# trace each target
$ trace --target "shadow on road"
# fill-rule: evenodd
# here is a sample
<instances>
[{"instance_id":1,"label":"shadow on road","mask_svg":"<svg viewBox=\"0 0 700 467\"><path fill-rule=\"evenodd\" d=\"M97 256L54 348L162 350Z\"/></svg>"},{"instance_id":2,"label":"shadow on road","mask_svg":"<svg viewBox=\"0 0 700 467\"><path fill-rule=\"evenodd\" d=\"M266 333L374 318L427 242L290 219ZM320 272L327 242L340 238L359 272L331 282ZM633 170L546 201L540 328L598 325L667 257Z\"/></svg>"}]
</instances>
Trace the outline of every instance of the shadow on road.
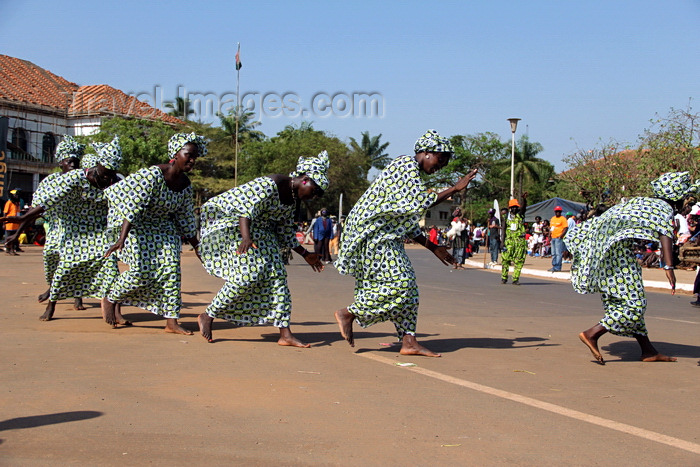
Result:
<instances>
[{"instance_id":1,"label":"shadow on road","mask_svg":"<svg viewBox=\"0 0 700 467\"><path fill-rule=\"evenodd\" d=\"M65 412L16 418L9 419L4 421L0 421L0 431L15 429L22 429L62 423L89 419L101 416L104 413L96 411L75 411L71 412Z\"/></svg>"},{"instance_id":2,"label":"shadow on road","mask_svg":"<svg viewBox=\"0 0 700 467\"><path fill-rule=\"evenodd\" d=\"M536 337L524 337L512 339L498 338L460 338L438 339L422 339L421 335L417 335L420 344L436 352L443 353L453 352L465 348L482 348L505 349L513 349L533 347L541 347L558 346L561 344L548 344L543 342L548 339ZM356 353L361 353L371 351L396 352L401 346L392 346L375 349L358 349ZM521 345L529 342L533 343L528 345Z\"/></svg>"},{"instance_id":3,"label":"shadow on road","mask_svg":"<svg viewBox=\"0 0 700 467\"><path fill-rule=\"evenodd\" d=\"M601 350L615 356L620 357L620 361L639 361L641 353L640 348L635 340L631 339L627 341L614 342L605 346L601 346ZM700 358L700 346L696 346L652 341L653 346L661 353L670 356L684 358Z\"/></svg>"}]
</instances>

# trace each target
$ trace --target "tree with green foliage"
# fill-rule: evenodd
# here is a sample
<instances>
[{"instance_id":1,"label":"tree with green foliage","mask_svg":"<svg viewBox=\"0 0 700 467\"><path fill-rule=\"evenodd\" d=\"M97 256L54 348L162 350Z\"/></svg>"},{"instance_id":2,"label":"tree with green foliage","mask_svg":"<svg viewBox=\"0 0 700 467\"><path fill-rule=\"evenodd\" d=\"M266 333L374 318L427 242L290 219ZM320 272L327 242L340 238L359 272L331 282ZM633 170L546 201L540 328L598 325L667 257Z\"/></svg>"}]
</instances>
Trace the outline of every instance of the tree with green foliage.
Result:
<instances>
[{"instance_id":1,"label":"tree with green foliage","mask_svg":"<svg viewBox=\"0 0 700 467\"><path fill-rule=\"evenodd\" d=\"M337 213L339 197L342 192L344 196L345 209L357 200L368 186L362 167L362 159L356 154L352 153L344 143L336 137L315 129L310 122L303 122L297 127L289 125L272 137L262 141L252 141L245 145L239 157L239 182L244 183L260 176L277 173L288 173L294 170L300 156L307 157L316 155L325 149L329 153L330 167L328 176L330 185L322 198L306 203L306 212L301 216L307 218L322 207L326 207L333 213Z\"/></svg>"},{"instance_id":2,"label":"tree with green foliage","mask_svg":"<svg viewBox=\"0 0 700 467\"><path fill-rule=\"evenodd\" d=\"M565 183L561 189L573 199L577 199L576 195L592 204L604 203L611 204L617 203L622 197L647 196L651 194L649 182L665 172L690 171L692 179L700 177L700 115L694 113L689 105L685 110L671 108L668 115L651 120L652 126L640 136L637 149L621 149L619 144L613 141L591 150L580 150L564 159L569 169L558 177Z\"/></svg>"},{"instance_id":3,"label":"tree with green foliage","mask_svg":"<svg viewBox=\"0 0 700 467\"><path fill-rule=\"evenodd\" d=\"M120 172L127 175L145 167L161 163L168 162L167 144L170 137L181 129L159 121L126 118L114 116L103 120L98 132L90 136L76 138L85 143L111 141L114 136L119 136L123 154L122 165Z\"/></svg>"},{"instance_id":4,"label":"tree with green foliage","mask_svg":"<svg viewBox=\"0 0 700 467\"><path fill-rule=\"evenodd\" d=\"M693 177L700 175L700 114L694 113L689 102L687 109L680 109L670 108L668 115L664 117L657 117L649 122L653 125L640 136L637 154L640 163L646 166L650 181L661 173L675 171L690 171Z\"/></svg>"},{"instance_id":5,"label":"tree with green foliage","mask_svg":"<svg viewBox=\"0 0 700 467\"><path fill-rule=\"evenodd\" d=\"M515 186L519 188L514 193L515 198L519 199L523 192L528 190L524 189L524 183L528 182L528 185L541 183L546 180L543 178L551 173L552 164L535 156L543 150L542 144L530 141L528 135L522 135L516 144L513 160L513 173ZM510 177L511 169L511 156L496 162L495 167L502 175Z\"/></svg>"},{"instance_id":6,"label":"tree with green foliage","mask_svg":"<svg viewBox=\"0 0 700 467\"><path fill-rule=\"evenodd\" d=\"M365 179L368 176L370 169L375 168L381 170L387 166L391 159L390 155L385 152L390 143L381 143L382 134L370 137L369 131L361 132L361 142L359 143L352 137L350 137L350 150L363 161L362 168L365 173Z\"/></svg>"},{"instance_id":7,"label":"tree with green foliage","mask_svg":"<svg viewBox=\"0 0 700 467\"><path fill-rule=\"evenodd\" d=\"M249 110L243 110L237 117L238 108L236 107L229 111L228 115L217 113L222 131L226 134L229 139L229 143L232 148L235 148L236 136L236 120L238 120L238 140L239 146L249 141L260 141L266 138L264 132L254 129L261 125L261 121L254 121L255 113Z\"/></svg>"},{"instance_id":8,"label":"tree with green foliage","mask_svg":"<svg viewBox=\"0 0 700 467\"><path fill-rule=\"evenodd\" d=\"M188 98L176 97L174 101L166 102L164 105L165 108L171 109L168 114L186 121L189 119L189 116L195 114L195 110L191 108L191 103Z\"/></svg>"}]
</instances>

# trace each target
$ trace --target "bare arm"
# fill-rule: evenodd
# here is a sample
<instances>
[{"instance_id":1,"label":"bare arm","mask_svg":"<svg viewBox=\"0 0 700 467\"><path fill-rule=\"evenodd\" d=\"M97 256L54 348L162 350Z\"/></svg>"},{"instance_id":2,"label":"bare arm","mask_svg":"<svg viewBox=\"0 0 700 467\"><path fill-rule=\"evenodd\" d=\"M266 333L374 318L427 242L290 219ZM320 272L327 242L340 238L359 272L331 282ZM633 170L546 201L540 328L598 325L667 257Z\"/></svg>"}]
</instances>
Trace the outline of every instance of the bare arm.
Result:
<instances>
[{"instance_id":1,"label":"bare arm","mask_svg":"<svg viewBox=\"0 0 700 467\"><path fill-rule=\"evenodd\" d=\"M660 240L661 247L662 251L663 260L666 265L671 267L665 270L666 276L670 284L673 291L675 292L675 288L676 282L675 274L673 269L673 250L672 239L665 235L661 235Z\"/></svg>"},{"instance_id":2,"label":"bare arm","mask_svg":"<svg viewBox=\"0 0 700 467\"><path fill-rule=\"evenodd\" d=\"M469 184L477 175L478 169L472 169L468 174L463 177L453 186L439 193L436 200L432 206L434 206L454 195L456 193L462 190L466 189Z\"/></svg>"},{"instance_id":3,"label":"bare arm","mask_svg":"<svg viewBox=\"0 0 700 467\"><path fill-rule=\"evenodd\" d=\"M128 220L124 219L122 225L119 238L115 244L110 247L107 251L104 256L106 257L110 255L114 252L123 249L125 241L132 227L132 225Z\"/></svg>"},{"instance_id":4,"label":"bare arm","mask_svg":"<svg viewBox=\"0 0 700 467\"><path fill-rule=\"evenodd\" d=\"M443 264L447 265L454 264L455 260L444 247L436 245L431 242L421 233L412 239L417 243L420 244L431 251Z\"/></svg>"},{"instance_id":5,"label":"bare arm","mask_svg":"<svg viewBox=\"0 0 700 467\"><path fill-rule=\"evenodd\" d=\"M36 206L22 216L10 216L3 218L3 221L8 222L19 222L20 226L14 234L6 238L5 245L9 245L15 242L19 236L29 225L33 225L34 221L42 214L46 211L43 206Z\"/></svg>"},{"instance_id":6,"label":"bare arm","mask_svg":"<svg viewBox=\"0 0 700 467\"><path fill-rule=\"evenodd\" d=\"M242 239L241 243L237 249L238 254L243 254L247 252L251 247L257 249L257 247L252 241L250 234L250 227L251 219L244 217L239 217L239 228L241 233Z\"/></svg>"},{"instance_id":7,"label":"bare arm","mask_svg":"<svg viewBox=\"0 0 700 467\"><path fill-rule=\"evenodd\" d=\"M310 253L301 245L291 248L296 252L311 266L314 271L321 272L324 268L324 266L320 259L318 255L314 253Z\"/></svg>"}]
</instances>

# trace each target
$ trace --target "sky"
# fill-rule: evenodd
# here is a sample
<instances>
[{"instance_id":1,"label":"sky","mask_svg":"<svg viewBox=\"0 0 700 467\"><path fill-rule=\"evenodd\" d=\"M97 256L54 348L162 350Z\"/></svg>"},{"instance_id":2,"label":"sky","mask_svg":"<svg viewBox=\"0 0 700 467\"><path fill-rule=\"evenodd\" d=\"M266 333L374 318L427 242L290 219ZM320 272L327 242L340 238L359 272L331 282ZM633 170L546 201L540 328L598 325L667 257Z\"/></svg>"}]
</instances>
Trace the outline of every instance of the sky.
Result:
<instances>
[{"instance_id":1,"label":"sky","mask_svg":"<svg viewBox=\"0 0 700 467\"><path fill-rule=\"evenodd\" d=\"M242 100L263 124L258 128L271 137L286 126L306 122L347 142L351 136L359 140L363 131L382 136L391 156L412 153L414 141L431 127L445 136L493 132L510 142L511 134L508 118L520 118L515 138L526 134L545 148L538 156L565 170L564 157L580 150L598 149L611 141L632 146L654 118L667 115L671 108L697 107L700 89L700 0L620 0L558 1L548 0L432 1L298 1L180 1L158 2L124 0L111 2L0 0L0 53L30 61L79 85L107 84L159 107L179 94L196 102L205 100L226 112L236 103L237 76L234 57L239 42L242 66L238 82ZM201 108L196 117L208 123L217 121L212 108ZM375 104L371 111L360 105L363 98Z\"/></svg>"}]
</instances>

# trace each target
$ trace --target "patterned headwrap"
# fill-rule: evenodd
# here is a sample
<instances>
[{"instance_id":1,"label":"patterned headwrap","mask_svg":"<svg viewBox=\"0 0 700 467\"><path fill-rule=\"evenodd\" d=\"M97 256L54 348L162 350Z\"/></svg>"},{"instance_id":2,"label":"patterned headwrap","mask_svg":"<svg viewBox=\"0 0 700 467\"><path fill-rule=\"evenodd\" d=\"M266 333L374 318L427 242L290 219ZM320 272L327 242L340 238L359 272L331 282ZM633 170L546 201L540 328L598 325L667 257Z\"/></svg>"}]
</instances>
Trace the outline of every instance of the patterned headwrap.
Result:
<instances>
[{"instance_id":1,"label":"patterned headwrap","mask_svg":"<svg viewBox=\"0 0 700 467\"><path fill-rule=\"evenodd\" d=\"M84 155L82 159L80 161L80 167L86 169L88 169L96 166L98 162L97 161L97 155L93 153L89 153Z\"/></svg>"},{"instance_id":2,"label":"patterned headwrap","mask_svg":"<svg viewBox=\"0 0 700 467\"><path fill-rule=\"evenodd\" d=\"M93 148L97 151L96 159L96 163L99 164L108 169L114 170L118 170L121 164L122 158L122 151L119 142L119 137L115 136L111 142L107 143L92 143Z\"/></svg>"},{"instance_id":3,"label":"patterned headwrap","mask_svg":"<svg viewBox=\"0 0 700 467\"><path fill-rule=\"evenodd\" d=\"M72 136L68 135L64 135L62 141L58 143L56 150L55 157L56 160L61 161L70 157L74 157L80 159L83 155L85 149L85 145L78 143Z\"/></svg>"},{"instance_id":4,"label":"patterned headwrap","mask_svg":"<svg viewBox=\"0 0 700 467\"><path fill-rule=\"evenodd\" d=\"M651 182L652 190L657 197L673 201L679 200L687 194L695 192L700 188L700 180L696 180L695 183L691 182L689 172L678 172L666 173Z\"/></svg>"},{"instance_id":5,"label":"patterned headwrap","mask_svg":"<svg viewBox=\"0 0 700 467\"><path fill-rule=\"evenodd\" d=\"M327 173L330 163L328 153L324 150L315 157L303 158L305 157L300 157L295 171L290 173L290 177L297 177L303 174L307 175L324 191L329 187L329 181L327 177Z\"/></svg>"},{"instance_id":6,"label":"patterned headwrap","mask_svg":"<svg viewBox=\"0 0 700 467\"><path fill-rule=\"evenodd\" d=\"M448 139L440 136L436 130L430 129L416 141L414 148L415 153L417 154L421 152L445 152L454 153L454 147Z\"/></svg>"},{"instance_id":7,"label":"patterned headwrap","mask_svg":"<svg viewBox=\"0 0 700 467\"><path fill-rule=\"evenodd\" d=\"M204 137L197 135L193 132L191 133L179 133L172 136L168 143L168 150L169 158L172 159L186 144L190 143L197 144L199 151L199 156L202 157L207 154L207 143Z\"/></svg>"}]
</instances>

